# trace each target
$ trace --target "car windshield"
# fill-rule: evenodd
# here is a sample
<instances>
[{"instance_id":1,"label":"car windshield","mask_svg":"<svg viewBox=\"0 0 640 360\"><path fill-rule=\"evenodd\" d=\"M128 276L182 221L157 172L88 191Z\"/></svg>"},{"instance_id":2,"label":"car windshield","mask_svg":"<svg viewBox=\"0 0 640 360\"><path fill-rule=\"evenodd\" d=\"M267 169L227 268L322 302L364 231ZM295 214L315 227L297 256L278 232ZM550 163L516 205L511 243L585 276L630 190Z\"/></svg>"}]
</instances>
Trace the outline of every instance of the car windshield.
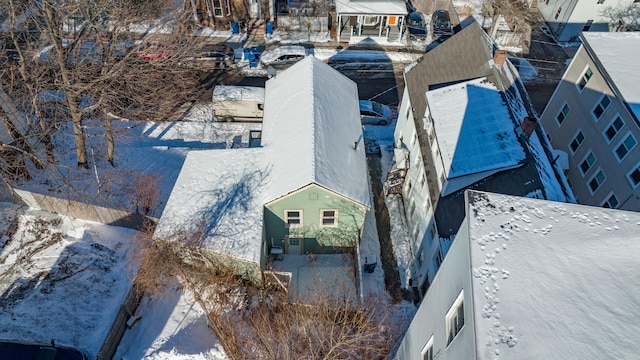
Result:
<instances>
[{"instance_id":1,"label":"car windshield","mask_svg":"<svg viewBox=\"0 0 640 360\"><path fill-rule=\"evenodd\" d=\"M374 112L380 115L383 115L383 110L382 105L376 102L372 102L372 107Z\"/></svg>"},{"instance_id":2,"label":"car windshield","mask_svg":"<svg viewBox=\"0 0 640 360\"><path fill-rule=\"evenodd\" d=\"M416 13L415 17L413 13L409 18L408 23L409 27L422 28L424 27L424 23L423 23L421 18Z\"/></svg>"},{"instance_id":3,"label":"car windshield","mask_svg":"<svg viewBox=\"0 0 640 360\"><path fill-rule=\"evenodd\" d=\"M437 29L449 30L451 26L449 16L445 13L440 13L442 14L438 14L434 23L434 27Z\"/></svg>"}]
</instances>

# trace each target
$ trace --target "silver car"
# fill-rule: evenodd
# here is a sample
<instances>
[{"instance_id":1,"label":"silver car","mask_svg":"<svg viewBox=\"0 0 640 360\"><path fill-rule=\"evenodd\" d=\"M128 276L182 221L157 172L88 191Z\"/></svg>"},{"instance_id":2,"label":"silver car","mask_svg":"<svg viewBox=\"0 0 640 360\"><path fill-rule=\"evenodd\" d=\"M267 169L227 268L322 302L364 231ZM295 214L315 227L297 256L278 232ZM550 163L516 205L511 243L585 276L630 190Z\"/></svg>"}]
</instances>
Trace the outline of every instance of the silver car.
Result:
<instances>
[{"instance_id":1,"label":"silver car","mask_svg":"<svg viewBox=\"0 0 640 360\"><path fill-rule=\"evenodd\" d=\"M360 100L359 103L362 124L386 125L391 123L394 118L393 114L389 106L374 101L364 100Z\"/></svg>"}]
</instances>

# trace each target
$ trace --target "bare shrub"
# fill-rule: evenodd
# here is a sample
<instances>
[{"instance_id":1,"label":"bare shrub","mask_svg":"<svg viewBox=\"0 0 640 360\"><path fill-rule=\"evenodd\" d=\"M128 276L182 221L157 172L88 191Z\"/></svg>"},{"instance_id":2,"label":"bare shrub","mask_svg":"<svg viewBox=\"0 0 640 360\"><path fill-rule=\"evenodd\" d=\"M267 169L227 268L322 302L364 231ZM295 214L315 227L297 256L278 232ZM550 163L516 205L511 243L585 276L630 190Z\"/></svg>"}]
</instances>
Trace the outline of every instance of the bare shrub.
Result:
<instances>
[{"instance_id":1,"label":"bare shrub","mask_svg":"<svg viewBox=\"0 0 640 360\"><path fill-rule=\"evenodd\" d=\"M148 214L154 210L158 204L160 195L160 187L162 183L162 179L159 175L151 173L152 174L141 174L133 179L133 187L136 212L142 210L142 214Z\"/></svg>"},{"instance_id":2,"label":"bare shrub","mask_svg":"<svg viewBox=\"0 0 640 360\"><path fill-rule=\"evenodd\" d=\"M338 284L318 281L314 287L314 293L302 302L291 303L291 295L283 286L283 282L268 276L264 277L263 286L259 288L235 274L228 264L213 261L201 247L201 234L176 233L168 239L154 239L150 229L136 240L136 246L133 253L139 268L136 284L147 293L162 294L166 284L174 284L177 279L184 288L192 292L207 314L209 326L214 330L227 355L233 359L386 359L395 341L394 334L400 333L390 321L388 304L371 300L362 305L346 286Z\"/></svg>"}]
</instances>

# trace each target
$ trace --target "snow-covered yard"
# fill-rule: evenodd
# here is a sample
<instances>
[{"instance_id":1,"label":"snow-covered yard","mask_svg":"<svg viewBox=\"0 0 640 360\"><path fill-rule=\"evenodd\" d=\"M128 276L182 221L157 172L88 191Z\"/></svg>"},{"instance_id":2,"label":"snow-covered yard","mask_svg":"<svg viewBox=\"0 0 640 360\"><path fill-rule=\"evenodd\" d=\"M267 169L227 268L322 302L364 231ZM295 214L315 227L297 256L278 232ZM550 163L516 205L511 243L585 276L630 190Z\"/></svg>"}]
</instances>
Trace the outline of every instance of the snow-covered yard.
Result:
<instances>
[{"instance_id":1,"label":"snow-covered yard","mask_svg":"<svg viewBox=\"0 0 640 360\"><path fill-rule=\"evenodd\" d=\"M132 241L137 231L74 219L41 211L26 209L0 202L0 332L0 338L26 340L47 343L53 340L58 344L76 347L92 358L97 354L121 305L127 296L131 287L133 270L129 266Z\"/></svg>"}]
</instances>

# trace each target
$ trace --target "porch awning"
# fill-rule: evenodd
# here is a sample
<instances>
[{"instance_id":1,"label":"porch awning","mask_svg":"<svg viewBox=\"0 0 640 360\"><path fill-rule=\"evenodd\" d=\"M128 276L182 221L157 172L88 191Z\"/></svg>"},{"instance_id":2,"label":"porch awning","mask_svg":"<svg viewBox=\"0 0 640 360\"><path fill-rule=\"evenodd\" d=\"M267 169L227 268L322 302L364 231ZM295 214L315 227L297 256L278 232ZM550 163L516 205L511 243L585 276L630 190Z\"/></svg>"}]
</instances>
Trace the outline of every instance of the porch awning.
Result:
<instances>
[{"instance_id":1,"label":"porch awning","mask_svg":"<svg viewBox=\"0 0 640 360\"><path fill-rule=\"evenodd\" d=\"M407 9L404 0L336 0L336 10L337 14L360 14L397 15L407 15Z\"/></svg>"}]
</instances>

